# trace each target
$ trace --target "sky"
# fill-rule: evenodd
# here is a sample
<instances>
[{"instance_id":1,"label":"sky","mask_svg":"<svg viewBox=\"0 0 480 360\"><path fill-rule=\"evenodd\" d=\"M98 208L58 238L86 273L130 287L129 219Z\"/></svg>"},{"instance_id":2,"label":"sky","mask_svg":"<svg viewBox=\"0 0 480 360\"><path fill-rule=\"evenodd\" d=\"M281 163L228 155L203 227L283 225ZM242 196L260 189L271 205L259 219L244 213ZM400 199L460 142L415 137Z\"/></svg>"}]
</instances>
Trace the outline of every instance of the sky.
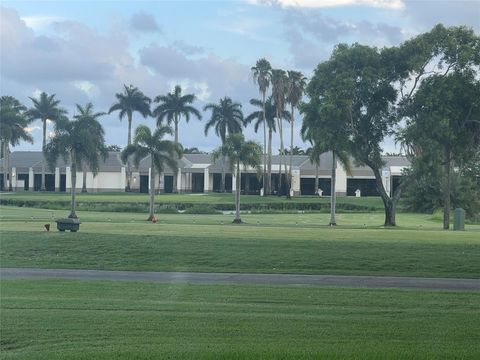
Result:
<instances>
[{"instance_id":1,"label":"sky","mask_svg":"<svg viewBox=\"0 0 480 360\"><path fill-rule=\"evenodd\" d=\"M323 0L165 1L68 1L0 1L0 94L14 96L27 106L32 106L29 97L36 97L42 91L55 95L72 116L76 105L92 102L97 111L107 111L115 100L115 93L121 92L124 84L136 86L151 98L171 91L176 84L180 84L185 93L194 93L197 98L195 105L199 109L226 96L242 104L245 116L252 111L249 100L260 96L251 76L250 69L260 57L268 59L274 68L302 71L308 78L320 62L327 60L336 44L357 42L377 47L394 46L441 23L447 26L466 25L480 33L480 0ZM201 122L193 118L188 124L182 121L178 138L184 147L196 147L207 152L220 144L213 132L205 137L203 129L210 114L204 113ZM100 118L106 132L106 142L124 147L127 142L127 124L114 113ZM35 144L21 143L15 150L41 150L41 122L35 122L29 127ZM133 129L141 123L155 127L155 120L134 114ZM296 113L295 145L305 148L299 136L301 117ZM255 134L251 125L245 132L247 138L263 141L263 133ZM383 144L385 151L398 152L391 138ZM274 138L274 149L279 149L279 139ZM53 130L53 124L48 124L49 135Z\"/></svg>"}]
</instances>

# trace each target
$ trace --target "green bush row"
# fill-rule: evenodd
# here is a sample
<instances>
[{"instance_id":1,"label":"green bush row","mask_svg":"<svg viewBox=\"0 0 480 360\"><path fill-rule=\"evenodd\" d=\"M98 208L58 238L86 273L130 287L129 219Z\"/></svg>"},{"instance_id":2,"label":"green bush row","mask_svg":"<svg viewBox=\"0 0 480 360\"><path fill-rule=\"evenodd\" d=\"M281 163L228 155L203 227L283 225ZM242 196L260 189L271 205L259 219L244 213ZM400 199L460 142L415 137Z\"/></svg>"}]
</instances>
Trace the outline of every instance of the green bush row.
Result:
<instances>
[{"instance_id":1,"label":"green bush row","mask_svg":"<svg viewBox=\"0 0 480 360\"><path fill-rule=\"evenodd\" d=\"M301 211L330 212L330 203L309 203L287 202L269 203L265 204L251 203L246 203L241 205L242 211L250 211L258 213L292 212ZM159 203L156 207L156 212L161 213L175 213L179 211L184 211L191 214L212 214L221 211L234 211L234 204L211 204L185 203L171 203L165 204ZM77 210L83 211L128 212L135 212L140 213L148 211L148 203L116 203L94 202L77 202ZM21 207L43 208L55 210L70 209L70 202L66 201L40 201L4 198L0 200L0 205L7 205ZM340 212L370 212L379 211L378 207L345 203L337 203L337 210Z\"/></svg>"}]
</instances>

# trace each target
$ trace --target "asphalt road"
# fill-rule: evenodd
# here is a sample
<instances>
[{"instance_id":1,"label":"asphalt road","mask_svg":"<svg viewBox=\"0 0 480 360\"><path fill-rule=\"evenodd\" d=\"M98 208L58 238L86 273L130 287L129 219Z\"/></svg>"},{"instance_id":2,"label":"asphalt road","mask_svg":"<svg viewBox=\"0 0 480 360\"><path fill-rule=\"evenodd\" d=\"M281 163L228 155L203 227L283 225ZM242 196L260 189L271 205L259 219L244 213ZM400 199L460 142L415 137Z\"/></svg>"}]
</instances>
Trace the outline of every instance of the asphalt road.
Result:
<instances>
[{"instance_id":1,"label":"asphalt road","mask_svg":"<svg viewBox=\"0 0 480 360\"><path fill-rule=\"evenodd\" d=\"M0 279L4 280L13 279L44 279L48 278L61 279L121 281L151 281L165 283L217 284L250 284L273 285L305 285L373 288L402 288L430 290L480 291L480 279L427 278L407 277L350 276L320 275L271 274L223 273L161 272L119 271L60 269L7 268L0 268Z\"/></svg>"}]
</instances>

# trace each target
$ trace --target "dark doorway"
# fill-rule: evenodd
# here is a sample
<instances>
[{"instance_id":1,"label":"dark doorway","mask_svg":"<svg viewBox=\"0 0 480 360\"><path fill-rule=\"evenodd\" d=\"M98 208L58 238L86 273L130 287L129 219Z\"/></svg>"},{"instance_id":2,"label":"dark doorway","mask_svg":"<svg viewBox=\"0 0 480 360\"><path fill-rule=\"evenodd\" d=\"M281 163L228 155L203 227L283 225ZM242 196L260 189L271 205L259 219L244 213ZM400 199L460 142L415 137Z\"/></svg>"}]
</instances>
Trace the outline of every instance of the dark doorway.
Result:
<instances>
[{"instance_id":1,"label":"dark doorway","mask_svg":"<svg viewBox=\"0 0 480 360\"><path fill-rule=\"evenodd\" d=\"M164 176L164 193L172 193L173 191L173 176Z\"/></svg>"},{"instance_id":2,"label":"dark doorway","mask_svg":"<svg viewBox=\"0 0 480 360\"><path fill-rule=\"evenodd\" d=\"M149 176L147 175L140 175L140 193L148 193L149 191L148 184L149 186Z\"/></svg>"},{"instance_id":3,"label":"dark doorway","mask_svg":"<svg viewBox=\"0 0 480 360\"><path fill-rule=\"evenodd\" d=\"M60 177L60 192L66 192L66 176L65 174L61 174Z\"/></svg>"},{"instance_id":4,"label":"dark doorway","mask_svg":"<svg viewBox=\"0 0 480 360\"><path fill-rule=\"evenodd\" d=\"M287 187L286 188L285 174L282 173L281 176L282 181L281 185L282 185L280 189L279 188L279 180L280 178L278 173L274 174L272 172L272 194L277 195L286 195Z\"/></svg>"},{"instance_id":5,"label":"dark doorway","mask_svg":"<svg viewBox=\"0 0 480 360\"><path fill-rule=\"evenodd\" d=\"M55 175L53 174L45 174L45 190L48 191L55 191ZM41 189L41 174L34 174L34 191L40 191Z\"/></svg>"},{"instance_id":6,"label":"dark doorway","mask_svg":"<svg viewBox=\"0 0 480 360\"><path fill-rule=\"evenodd\" d=\"M358 188L361 192L361 196L379 196L379 194L376 185L376 179L347 179L347 196L355 196L355 192Z\"/></svg>"},{"instance_id":7,"label":"dark doorway","mask_svg":"<svg viewBox=\"0 0 480 360\"><path fill-rule=\"evenodd\" d=\"M192 192L195 193L203 193L204 191L204 174L198 173L192 173Z\"/></svg>"},{"instance_id":8,"label":"dark doorway","mask_svg":"<svg viewBox=\"0 0 480 360\"><path fill-rule=\"evenodd\" d=\"M213 174L213 191L216 192L220 192L221 184L221 174ZM225 188L226 192L232 192L232 177L230 174L226 174L225 181Z\"/></svg>"},{"instance_id":9,"label":"dark doorway","mask_svg":"<svg viewBox=\"0 0 480 360\"><path fill-rule=\"evenodd\" d=\"M252 194L250 195L260 194L260 189L262 186L262 181L258 179L257 175L255 174L242 174L241 181L241 189L243 194Z\"/></svg>"},{"instance_id":10,"label":"dark doorway","mask_svg":"<svg viewBox=\"0 0 480 360\"><path fill-rule=\"evenodd\" d=\"M394 175L396 176L392 176L392 195L401 183L402 176Z\"/></svg>"},{"instance_id":11,"label":"dark doorway","mask_svg":"<svg viewBox=\"0 0 480 360\"><path fill-rule=\"evenodd\" d=\"M302 195L316 195L315 182L315 178L301 178L300 183L300 190ZM329 178L319 178L319 183L318 187L323 191L322 195L327 196L331 195L331 179Z\"/></svg>"}]
</instances>

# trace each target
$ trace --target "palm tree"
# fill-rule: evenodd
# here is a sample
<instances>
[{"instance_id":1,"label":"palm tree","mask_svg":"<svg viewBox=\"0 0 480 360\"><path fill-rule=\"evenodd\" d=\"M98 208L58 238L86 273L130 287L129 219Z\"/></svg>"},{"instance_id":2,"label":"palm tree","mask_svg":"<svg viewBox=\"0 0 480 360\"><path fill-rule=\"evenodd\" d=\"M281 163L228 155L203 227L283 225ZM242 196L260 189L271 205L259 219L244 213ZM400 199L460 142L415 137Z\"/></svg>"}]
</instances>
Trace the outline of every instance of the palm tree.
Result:
<instances>
[{"instance_id":1,"label":"palm tree","mask_svg":"<svg viewBox=\"0 0 480 360\"><path fill-rule=\"evenodd\" d=\"M128 86L124 85L124 92L115 94L117 101L109 108L108 115L115 111L119 111L119 116L120 120L127 116L128 124L128 136L127 145L131 145L131 130L133 114L135 112L139 113L145 118L151 114L150 107L151 99L144 95L144 93L132 85ZM127 191L130 191L131 179L131 170L130 163L127 161Z\"/></svg>"},{"instance_id":2,"label":"palm tree","mask_svg":"<svg viewBox=\"0 0 480 360\"><path fill-rule=\"evenodd\" d=\"M135 166L138 167L141 160L149 156L151 160L150 191L149 215L148 220L151 221L154 217L155 185L155 169L159 174L165 171L165 165L169 166L175 173L178 168L178 160L182 155L181 147L177 143L167 140L163 140L164 136L172 134L172 129L168 126L160 126L152 133L150 129L145 125L141 125L136 128L135 134L134 143L126 147L122 152L121 157L124 162L129 156L133 156Z\"/></svg>"},{"instance_id":3,"label":"palm tree","mask_svg":"<svg viewBox=\"0 0 480 360\"><path fill-rule=\"evenodd\" d=\"M108 154L105 144L104 131L100 123L92 116L81 116L70 122L67 117L57 120L54 136L46 146L46 155L50 168L54 168L59 157L63 158L66 163L70 159L71 167L71 210L68 218L77 218L76 211L76 187L77 169L82 169L86 163L95 176L98 172L101 159L105 160Z\"/></svg>"},{"instance_id":4,"label":"palm tree","mask_svg":"<svg viewBox=\"0 0 480 360\"><path fill-rule=\"evenodd\" d=\"M280 153L281 159L279 170L279 179L278 194L281 195L282 183L282 161L285 166L285 170L286 180L288 180L285 157L283 154L284 150L283 135L283 123L281 115L283 113L285 106L285 98L287 91L287 80L285 71L281 69L271 69L272 95L274 99L276 109L276 116L279 133L280 141ZM290 198L289 188L287 185L287 197Z\"/></svg>"},{"instance_id":5,"label":"palm tree","mask_svg":"<svg viewBox=\"0 0 480 360\"><path fill-rule=\"evenodd\" d=\"M215 134L220 137L222 144L223 145L229 135L241 133L245 123L240 103L234 102L228 97L224 97L218 104L212 103L208 104L204 107L204 111L211 110L211 117L205 126L205 135L207 135L210 128L215 128ZM225 192L225 157L222 157L222 165L221 192Z\"/></svg>"},{"instance_id":6,"label":"palm tree","mask_svg":"<svg viewBox=\"0 0 480 360\"><path fill-rule=\"evenodd\" d=\"M153 114L157 119L157 126L160 126L163 121L166 120L168 125L174 124L174 134L175 144L180 144L178 139L179 135L178 126L182 116L184 116L187 123L189 122L191 114L200 120L201 118L201 114L196 108L191 105L195 100L196 98L194 94L187 94L182 96L182 89L180 85L176 85L172 93L168 93L167 95L159 95L153 101L160 104L154 109ZM173 192L177 192L177 175L175 172L173 182Z\"/></svg>"},{"instance_id":7,"label":"palm tree","mask_svg":"<svg viewBox=\"0 0 480 360\"><path fill-rule=\"evenodd\" d=\"M75 119L83 121L90 121L89 117L90 118L98 122L98 118L105 115L107 113L103 112L99 112L97 113L93 112L93 105L92 103L88 103L87 105L83 107L77 104L76 108L78 112L79 113L74 116ZM82 170L83 174L82 191L82 193L86 193L87 191L86 183L87 179L87 167L85 163ZM107 146L107 150L108 152L108 148Z\"/></svg>"},{"instance_id":8,"label":"palm tree","mask_svg":"<svg viewBox=\"0 0 480 360\"><path fill-rule=\"evenodd\" d=\"M260 145L253 141L246 141L242 133L236 133L228 136L223 144L213 152L213 159L215 160L222 156L228 157L230 165L230 170L232 174L236 171L236 181L235 202L236 214L233 223L241 223L240 210L241 177L241 164L245 169L249 166L257 170L258 172L261 162L261 156L262 150Z\"/></svg>"},{"instance_id":9,"label":"palm tree","mask_svg":"<svg viewBox=\"0 0 480 360\"><path fill-rule=\"evenodd\" d=\"M273 132L276 132L276 125L275 121L276 115L276 109L272 95L265 101L265 108L262 101L257 99L251 99L250 104L262 110L253 112L245 118L245 123L248 124L255 120L254 129L257 133L261 124L265 122L268 129L267 171L266 179L265 194L271 194L272 188L271 184L272 146L272 142ZM288 120L290 119L290 114L288 111L284 110L282 114L282 118ZM264 120L264 114L266 114L266 122Z\"/></svg>"},{"instance_id":10,"label":"palm tree","mask_svg":"<svg viewBox=\"0 0 480 360\"><path fill-rule=\"evenodd\" d=\"M263 114L267 113L266 112L266 93L268 88L270 84L271 70L271 64L264 58L257 60L256 66L252 67L251 69L254 81L258 85L259 91L262 96L262 104ZM270 183L266 181L266 172L267 174L266 165L267 140L266 137L266 124L264 121L263 124L264 145L263 152L263 180L264 194L270 194Z\"/></svg>"},{"instance_id":11,"label":"palm tree","mask_svg":"<svg viewBox=\"0 0 480 360\"><path fill-rule=\"evenodd\" d=\"M38 119L42 121L43 126L42 139L42 151L45 152L45 149L47 137L46 136L47 120L55 122L67 113L65 109L59 107L60 101L55 98L56 94L49 95L43 91L37 99L30 97L30 98L33 103L33 108L28 109L27 114L31 121ZM41 185L40 190L45 192L45 169L46 165L44 160L42 160L42 164Z\"/></svg>"},{"instance_id":12,"label":"palm tree","mask_svg":"<svg viewBox=\"0 0 480 360\"><path fill-rule=\"evenodd\" d=\"M290 104L291 108L291 121L290 119L291 128L290 141L291 139L290 153L289 180L290 188L292 183L292 175L293 153L294 122L294 110L298 105L302 97L305 90L307 78L303 76L302 72L289 70L287 73L287 81L286 102Z\"/></svg>"},{"instance_id":13,"label":"palm tree","mask_svg":"<svg viewBox=\"0 0 480 360\"><path fill-rule=\"evenodd\" d=\"M338 161L342 164L345 169L347 174L351 174L351 164L348 149L348 139L337 117L342 117L346 115L342 112L332 112L331 109L323 109L318 102L318 98L307 104L302 104L300 111L304 114L301 132L303 140L307 140L319 148L314 151L321 153L329 151L332 153L331 186L331 207L330 226L336 226L336 170Z\"/></svg>"},{"instance_id":14,"label":"palm tree","mask_svg":"<svg viewBox=\"0 0 480 360\"><path fill-rule=\"evenodd\" d=\"M13 97L9 96L2 96L0 99L0 140L2 145L3 161L3 190L6 190L7 178L7 172L10 180L8 190L12 192L12 175L10 163L10 150L9 145L15 146L18 145L21 140L33 143L33 139L26 129L27 125L31 122L26 115L26 107Z\"/></svg>"}]
</instances>

